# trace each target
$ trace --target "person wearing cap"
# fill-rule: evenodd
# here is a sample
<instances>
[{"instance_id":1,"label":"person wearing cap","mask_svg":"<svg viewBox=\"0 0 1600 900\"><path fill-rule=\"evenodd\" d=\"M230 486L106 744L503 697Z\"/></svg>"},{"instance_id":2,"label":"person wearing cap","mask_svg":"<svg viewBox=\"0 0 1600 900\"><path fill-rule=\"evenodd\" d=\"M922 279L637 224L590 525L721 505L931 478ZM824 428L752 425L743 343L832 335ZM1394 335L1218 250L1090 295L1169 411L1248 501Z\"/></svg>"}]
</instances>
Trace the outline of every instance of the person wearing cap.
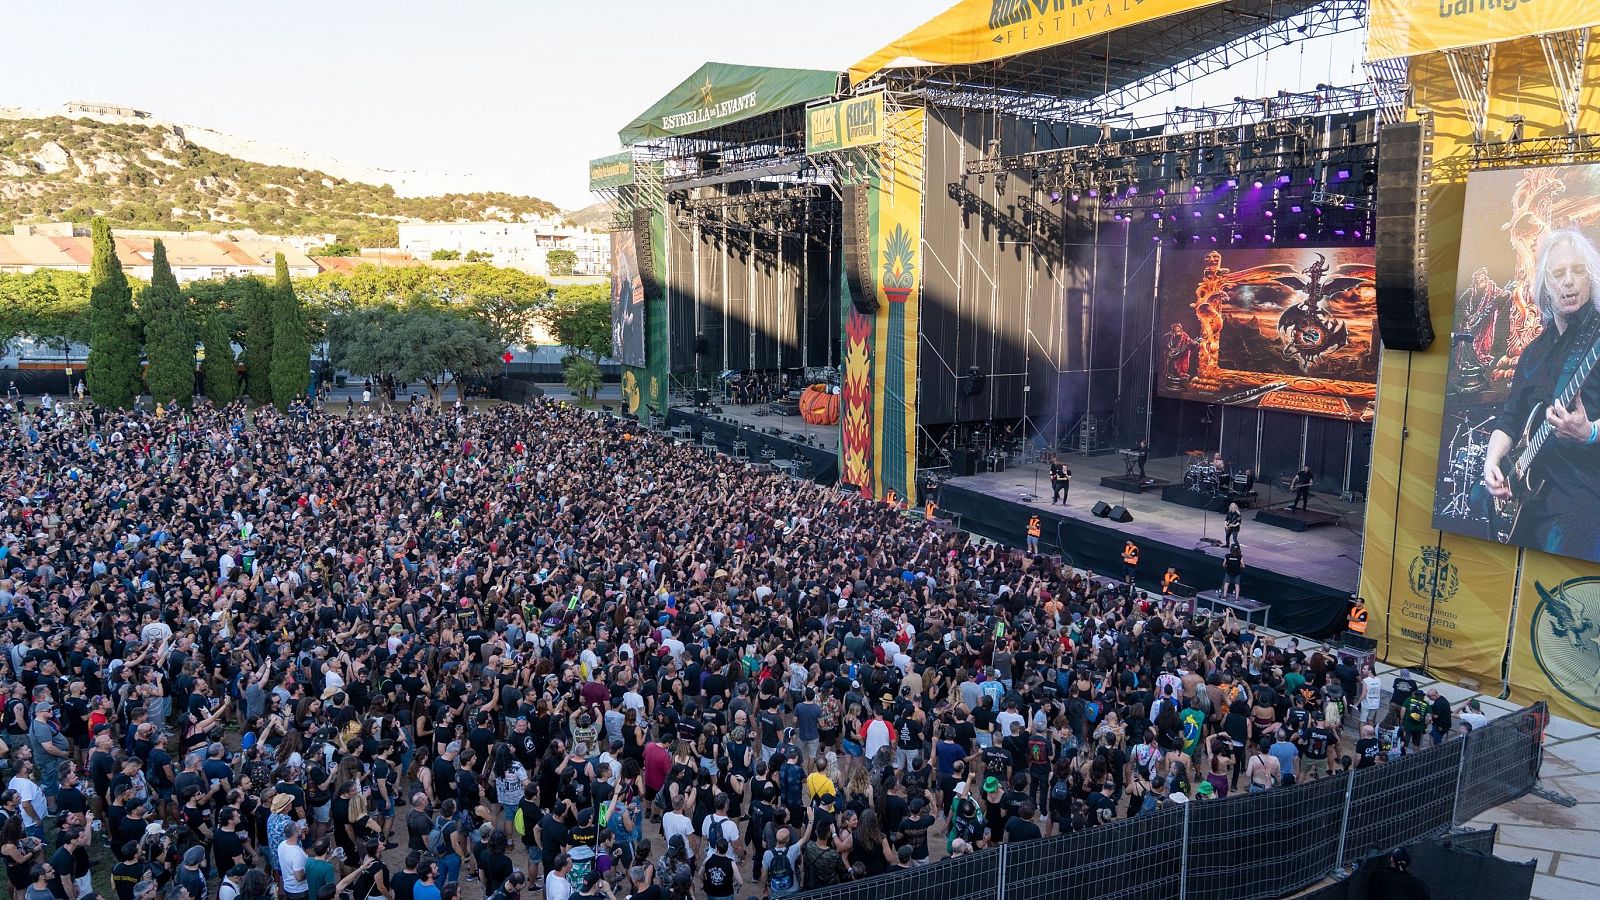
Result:
<instances>
[{"instance_id":1,"label":"person wearing cap","mask_svg":"<svg viewBox=\"0 0 1600 900\"><path fill-rule=\"evenodd\" d=\"M231 867L225 871L218 887L218 892L216 900L239 900L244 876L251 870L247 865L239 864Z\"/></svg>"},{"instance_id":2,"label":"person wearing cap","mask_svg":"<svg viewBox=\"0 0 1600 900\"><path fill-rule=\"evenodd\" d=\"M1482 711L1479 699L1475 697L1470 699L1458 710L1457 717L1460 721L1465 731L1470 731L1485 727L1489 724L1489 718Z\"/></svg>"},{"instance_id":3,"label":"person wearing cap","mask_svg":"<svg viewBox=\"0 0 1600 900\"><path fill-rule=\"evenodd\" d=\"M208 895L205 873L203 869L206 859L205 849L199 846L194 846L185 851L178 869L173 880L188 891L190 900L207 900Z\"/></svg>"}]
</instances>

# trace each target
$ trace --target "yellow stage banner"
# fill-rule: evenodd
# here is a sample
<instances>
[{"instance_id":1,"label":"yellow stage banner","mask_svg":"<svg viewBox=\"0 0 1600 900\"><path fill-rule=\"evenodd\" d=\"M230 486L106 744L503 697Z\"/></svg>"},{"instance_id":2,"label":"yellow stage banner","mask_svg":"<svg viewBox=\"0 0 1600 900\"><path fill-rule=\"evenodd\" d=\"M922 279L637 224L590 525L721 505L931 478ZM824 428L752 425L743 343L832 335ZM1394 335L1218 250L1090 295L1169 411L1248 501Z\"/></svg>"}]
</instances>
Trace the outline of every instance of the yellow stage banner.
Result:
<instances>
[{"instance_id":1,"label":"yellow stage banner","mask_svg":"<svg viewBox=\"0 0 1600 900\"><path fill-rule=\"evenodd\" d=\"M1510 681L1513 701L1548 700L1554 714L1586 722L1595 722L1600 715L1600 578L1593 564L1530 550L1525 553L1511 657Z\"/></svg>"},{"instance_id":2,"label":"yellow stage banner","mask_svg":"<svg viewBox=\"0 0 1600 900\"><path fill-rule=\"evenodd\" d=\"M865 96L808 108L806 112L806 153L814 154L879 144L884 140L886 124L884 95L880 92Z\"/></svg>"},{"instance_id":3,"label":"yellow stage banner","mask_svg":"<svg viewBox=\"0 0 1600 900\"><path fill-rule=\"evenodd\" d=\"M888 67L915 65L947 65L981 63L1064 44L1172 15L1216 5L1222 0L964 0L851 67L850 80L853 85Z\"/></svg>"},{"instance_id":4,"label":"yellow stage banner","mask_svg":"<svg viewBox=\"0 0 1600 900\"><path fill-rule=\"evenodd\" d=\"M1380 60L1503 41L1600 25L1600 4L1562 0L1371 0L1367 60Z\"/></svg>"}]
</instances>

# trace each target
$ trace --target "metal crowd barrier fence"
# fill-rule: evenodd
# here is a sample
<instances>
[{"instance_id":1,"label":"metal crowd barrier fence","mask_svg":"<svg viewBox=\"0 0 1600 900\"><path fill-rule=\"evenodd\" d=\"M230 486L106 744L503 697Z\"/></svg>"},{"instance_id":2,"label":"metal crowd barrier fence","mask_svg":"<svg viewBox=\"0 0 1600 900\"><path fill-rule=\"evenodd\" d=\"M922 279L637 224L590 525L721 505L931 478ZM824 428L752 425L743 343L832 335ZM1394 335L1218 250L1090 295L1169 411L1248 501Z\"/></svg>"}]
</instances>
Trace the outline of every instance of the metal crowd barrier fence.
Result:
<instances>
[{"instance_id":1,"label":"metal crowd barrier fence","mask_svg":"<svg viewBox=\"0 0 1600 900\"><path fill-rule=\"evenodd\" d=\"M1538 778L1547 710L1542 702L1503 717L1478 730L1390 763L1264 792L1235 794L1225 799L1167 806L1155 812L1077 833L1058 835L1023 844L1005 845L919 868L806 892L803 900L1240 900L1266 900L1299 890L1382 851L1446 831L1534 789Z\"/></svg>"}]
</instances>

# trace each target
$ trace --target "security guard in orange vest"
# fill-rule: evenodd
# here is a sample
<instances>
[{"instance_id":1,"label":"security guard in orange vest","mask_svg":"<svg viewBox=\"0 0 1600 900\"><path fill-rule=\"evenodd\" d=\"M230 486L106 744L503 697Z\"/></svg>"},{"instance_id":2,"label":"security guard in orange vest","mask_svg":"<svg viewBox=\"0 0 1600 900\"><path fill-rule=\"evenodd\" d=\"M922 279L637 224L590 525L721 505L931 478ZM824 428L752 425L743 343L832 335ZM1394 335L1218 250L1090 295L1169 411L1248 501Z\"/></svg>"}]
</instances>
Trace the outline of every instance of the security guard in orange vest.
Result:
<instances>
[{"instance_id":1,"label":"security guard in orange vest","mask_svg":"<svg viewBox=\"0 0 1600 900\"><path fill-rule=\"evenodd\" d=\"M1358 602L1352 606L1348 615L1347 629L1350 633L1363 635L1367 632L1368 612L1366 607Z\"/></svg>"},{"instance_id":2,"label":"security guard in orange vest","mask_svg":"<svg viewBox=\"0 0 1600 900\"><path fill-rule=\"evenodd\" d=\"M1041 532L1041 521L1038 515L1030 515L1027 525L1027 547L1030 554L1039 554L1039 543Z\"/></svg>"},{"instance_id":3,"label":"security guard in orange vest","mask_svg":"<svg viewBox=\"0 0 1600 900\"><path fill-rule=\"evenodd\" d=\"M1130 540L1125 543L1122 555L1122 560L1124 564L1124 573L1125 581L1132 583L1135 579L1139 560L1139 548Z\"/></svg>"},{"instance_id":4,"label":"security guard in orange vest","mask_svg":"<svg viewBox=\"0 0 1600 900\"><path fill-rule=\"evenodd\" d=\"M930 522L936 519L938 507L934 500L930 498L925 502L925 520Z\"/></svg>"},{"instance_id":5,"label":"security guard in orange vest","mask_svg":"<svg viewBox=\"0 0 1600 900\"><path fill-rule=\"evenodd\" d=\"M1170 596L1172 593L1172 586L1179 581L1179 577L1174 567L1170 566L1163 575L1161 581L1161 594Z\"/></svg>"},{"instance_id":6,"label":"security guard in orange vest","mask_svg":"<svg viewBox=\"0 0 1600 900\"><path fill-rule=\"evenodd\" d=\"M898 497L896 491L892 490L887 491L884 500L886 504L892 507L896 506L898 503Z\"/></svg>"}]
</instances>

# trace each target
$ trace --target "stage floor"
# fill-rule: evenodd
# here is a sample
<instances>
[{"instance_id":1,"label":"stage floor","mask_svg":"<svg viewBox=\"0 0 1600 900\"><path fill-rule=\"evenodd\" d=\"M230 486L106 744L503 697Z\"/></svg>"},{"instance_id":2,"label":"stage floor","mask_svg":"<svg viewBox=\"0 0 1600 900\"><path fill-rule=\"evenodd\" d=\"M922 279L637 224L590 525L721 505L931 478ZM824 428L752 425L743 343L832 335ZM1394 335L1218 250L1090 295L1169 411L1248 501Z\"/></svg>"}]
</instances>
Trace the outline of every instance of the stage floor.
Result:
<instances>
[{"instance_id":1,"label":"stage floor","mask_svg":"<svg viewBox=\"0 0 1600 900\"><path fill-rule=\"evenodd\" d=\"M1219 547L1199 545L1202 537L1223 538L1223 515L1162 501L1157 487L1135 495L1100 486L1101 477L1124 474L1121 458L1114 454L1092 457L1074 455L1065 458L1074 473L1068 503L1052 506L1047 464L1025 465L1000 472L951 479L951 484L1011 502L1050 511L1066 518L1095 521L1090 511L1097 501L1126 506L1134 520L1123 525L1099 519L1101 524L1141 538L1184 549L1194 548L1220 560L1224 551ZM1344 592L1357 591L1364 505L1342 502L1336 496L1312 494L1311 508L1342 515L1340 523L1296 532L1255 522L1253 510L1246 510L1240 537L1246 564ZM1177 483L1186 457L1148 460L1145 475ZM1288 492L1261 484L1257 508L1282 507L1292 499Z\"/></svg>"},{"instance_id":2,"label":"stage floor","mask_svg":"<svg viewBox=\"0 0 1600 900\"><path fill-rule=\"evenodd\" d=\"M781 436L792 439L802 438L811 445L837 452L839 440L839 426L810 425L799 416L783 416L768 412L766 404L745 406L723 405L721 416L730 419L739 426L760 431L776 428L781 431ZM696 411L691 403L674 402L671 408L691 412ZM700 413L716 418L716 413ZM758 411L766 414L758 415Z\"/></svg>"}]
</instances>

